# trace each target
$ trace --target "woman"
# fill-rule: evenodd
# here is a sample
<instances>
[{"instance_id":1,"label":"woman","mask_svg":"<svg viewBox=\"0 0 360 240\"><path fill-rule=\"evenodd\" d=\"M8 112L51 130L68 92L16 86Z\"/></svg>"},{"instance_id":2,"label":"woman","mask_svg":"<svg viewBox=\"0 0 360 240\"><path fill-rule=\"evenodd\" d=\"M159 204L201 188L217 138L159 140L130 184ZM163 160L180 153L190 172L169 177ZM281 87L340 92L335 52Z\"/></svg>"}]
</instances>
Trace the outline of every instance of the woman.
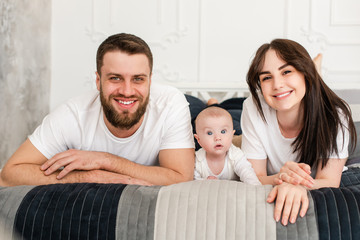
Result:
<instances>
[{"instance_id":1,"label":"woman","mask_svg":"<svg viewBox=\"0 0 360 240\"><path fill-rule=\"evenodd\" d=\"M242 149L246 154L262 184L269 184L276 185L268 196L268 202L276 201L274 216L275 220L279 222L282 211L282 224L287 225L289 218L291 223L295 222L299 209L301 218L305 215L308 207L308 201L306 189L314 189L324 187L339 187L342 171L348 156L349 139L355 148L356 136L355 128L348 105L341 99L324 83L307 51L299 44L293 41L284 39L275 39L269 44L262 45L258 50L253 60L247 75L247 81L252 96L247 99L244 103L241 121L243 136Z\"/></svg>"}]
</instances>

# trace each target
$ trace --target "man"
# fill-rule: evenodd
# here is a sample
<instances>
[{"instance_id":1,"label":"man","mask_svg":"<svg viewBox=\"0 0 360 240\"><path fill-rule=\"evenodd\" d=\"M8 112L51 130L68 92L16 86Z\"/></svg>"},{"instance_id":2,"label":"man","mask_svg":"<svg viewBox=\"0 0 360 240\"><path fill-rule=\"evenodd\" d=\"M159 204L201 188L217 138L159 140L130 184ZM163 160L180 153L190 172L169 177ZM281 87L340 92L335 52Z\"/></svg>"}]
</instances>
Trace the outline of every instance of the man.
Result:
<instances>
[{"instance_id":1,"label":"man","mask_svg":"<svg viewBox=\"0 0 360 240\"><path fill-rule=\"evenodd\" d=\"M97 54L97 65L96 80L97 90L69 101L44 118L43 123L36 129L7 162L1 173L1 181L4 186L23 185L39 185L57 183L85 182L166 185L193 179L194 159L194 145L188 104L183 94L174 88L151 83L151 79L153 62L151 50L143 40L133 35L121 33L111 36L100 45Z\"/></svg>"}]
</instances>

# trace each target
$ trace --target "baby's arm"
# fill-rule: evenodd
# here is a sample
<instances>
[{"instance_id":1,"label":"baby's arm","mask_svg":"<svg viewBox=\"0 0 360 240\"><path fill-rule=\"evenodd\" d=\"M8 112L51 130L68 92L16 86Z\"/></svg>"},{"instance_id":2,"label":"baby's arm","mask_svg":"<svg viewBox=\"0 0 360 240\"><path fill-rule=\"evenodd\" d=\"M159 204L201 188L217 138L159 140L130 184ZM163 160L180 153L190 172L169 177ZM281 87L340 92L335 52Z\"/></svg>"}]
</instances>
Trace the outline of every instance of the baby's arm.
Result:
<instances>
[{"instance_id":1,"label":"baby's arm","mask_svg":"<svg viewBox=\"0 0 360 240\"><path fill-rule=\"evenodd\" d=\"M202 180L203 179L200 174L198 170L195 168L194 173L194 179L197 180Z\"/></svg>"},{"instance_id":2,"label":"baby's arm","mask_svg":"<svg viewBox=\"0 0 360 240\"><path fill-rule=\"evenodd\" d=\"M248 184L257 185L261 185L261 183L256 175L254 170L252 167L251 163L247 160L245 156L239 148L238 151L241 151L241 154L236 154L238 155L236 159L234 159L234 169L235 173L239 176L241 181Z\"/></svg>"}]
</instances>

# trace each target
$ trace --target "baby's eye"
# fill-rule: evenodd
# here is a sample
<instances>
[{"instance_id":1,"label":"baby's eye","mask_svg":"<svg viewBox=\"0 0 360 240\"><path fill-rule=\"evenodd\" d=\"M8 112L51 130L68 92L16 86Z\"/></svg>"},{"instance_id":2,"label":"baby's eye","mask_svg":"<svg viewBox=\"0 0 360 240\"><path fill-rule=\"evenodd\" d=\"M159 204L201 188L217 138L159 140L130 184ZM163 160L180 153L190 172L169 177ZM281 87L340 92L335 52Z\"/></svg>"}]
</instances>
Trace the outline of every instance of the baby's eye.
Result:
<instances>
[{"instance_id":1,"label":"baby's eye","mask_svg":"<svg viewBox=\"0 0 360 240\"><path fill-rule=\"evenodd\" d=\"M225 129L220 131L222 132L220 133L225 134L227 131Z\"/></svg>"},{"instance_id":2,"label":"baby's eye","mask_svg":"<svg viewBox=\"0 0 360 240\"><path fill-rule=\"evenodd\" d=\"M208 130L207 135L212 135L213 134L210 130L209 132Z\"/></svg>"}]
</instances>

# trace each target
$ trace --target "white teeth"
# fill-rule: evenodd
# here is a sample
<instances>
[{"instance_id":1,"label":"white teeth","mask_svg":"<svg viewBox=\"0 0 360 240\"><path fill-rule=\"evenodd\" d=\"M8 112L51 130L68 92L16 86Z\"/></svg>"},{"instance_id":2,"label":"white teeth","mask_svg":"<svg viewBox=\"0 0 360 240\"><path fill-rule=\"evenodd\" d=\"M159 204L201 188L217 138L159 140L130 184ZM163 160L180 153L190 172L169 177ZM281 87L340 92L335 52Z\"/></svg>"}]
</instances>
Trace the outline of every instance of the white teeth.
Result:
<instances>
[{"instance_id":1,"label":"white teeth","mask_svg":"<svg viewBox=\"0 0 360 240\"><path fill-rule=\"evenodd\" d=\"M283 97L290 94L292 92L288 92L277 96L275 97Z\"/></svg>"},{"instance_id":2,"label":"white teeth","mask_svg":"<svg viewBox=\"0 0 360 240\"><path fill-rule=\"evenodd\" d=\"M126 101L118 100L118 102L122 104L127 105L134 103L134 101Z\"/></svg>"}]
</instances>

